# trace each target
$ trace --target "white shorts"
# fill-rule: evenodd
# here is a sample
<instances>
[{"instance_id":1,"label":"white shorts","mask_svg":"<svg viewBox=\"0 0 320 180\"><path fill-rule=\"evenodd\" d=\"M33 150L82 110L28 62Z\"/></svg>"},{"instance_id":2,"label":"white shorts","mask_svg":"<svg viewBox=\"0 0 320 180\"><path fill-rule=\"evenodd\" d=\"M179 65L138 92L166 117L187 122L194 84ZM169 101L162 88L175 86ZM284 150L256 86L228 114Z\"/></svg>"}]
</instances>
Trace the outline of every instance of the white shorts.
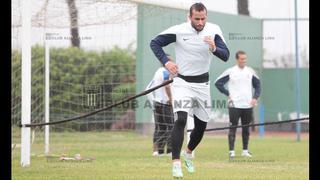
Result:
<instances>
[{"instance_id":1,"label":"white shorts","mask_svg":"<svg viewBox=\"0 0 320 180\"><path fill-rule=\"evenodd\" d=\"M201 83L193 83L187 82L179 77L175 77L171 86L172 98L173 111L176 115L176 112L181 111L187 112L190 115L195 115L201 120L205 122L208 122L211 111L211 107L210 84L210 80L209 82Z\"/></svg>"}]
</instances>

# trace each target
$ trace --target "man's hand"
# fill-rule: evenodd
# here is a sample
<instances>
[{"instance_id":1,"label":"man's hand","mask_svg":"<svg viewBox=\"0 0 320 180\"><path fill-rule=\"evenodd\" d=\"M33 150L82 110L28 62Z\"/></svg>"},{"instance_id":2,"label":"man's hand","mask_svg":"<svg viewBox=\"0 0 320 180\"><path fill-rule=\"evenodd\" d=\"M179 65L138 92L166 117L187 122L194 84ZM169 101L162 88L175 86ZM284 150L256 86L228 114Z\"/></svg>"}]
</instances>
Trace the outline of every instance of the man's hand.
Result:
<instances>
[{"instance_id":1,"label":"man's hand","mask_svg":"<svg viewBox=\"0 0 320 180\"><path fill-rule=\"evenodd\" d=\"M253 107L257 106L257 99L253 98L250 103L252 106Z\"/></svg>"},{"instance_id":2,"label":"man's hand","mask_svg":"<svg viewBox=\"0 0 320 180\"><path fill-rule=\"evenodd\" d=\"M228 96L228 101L227 99L228 105L229 108L233 108L234 106L233 102L230 96Z\"/></svg>"},{"instance_id":3,"label":"man's hand","mask_svg":"<svg viewBox=\"0 0 320 180\"><path fill-rule=\"evenodd\" d=\"M204 38L204 42L208 43L209 44L209 48L211 52L214 52L216 48L216 46L214 40L210 37L212 36L205 36Z\"/></svg>"},{"instance_id":4,"label":"man's hand","mask_svg":"<svg viewBox=\"0 0 320 180\"><path fill-rule=\"evenodd\" d=\"M178 73L178 66L174 63L172 61L168 61L165 65L165 67L170 73L174 75Z\"/></svg>"}]
</instances>

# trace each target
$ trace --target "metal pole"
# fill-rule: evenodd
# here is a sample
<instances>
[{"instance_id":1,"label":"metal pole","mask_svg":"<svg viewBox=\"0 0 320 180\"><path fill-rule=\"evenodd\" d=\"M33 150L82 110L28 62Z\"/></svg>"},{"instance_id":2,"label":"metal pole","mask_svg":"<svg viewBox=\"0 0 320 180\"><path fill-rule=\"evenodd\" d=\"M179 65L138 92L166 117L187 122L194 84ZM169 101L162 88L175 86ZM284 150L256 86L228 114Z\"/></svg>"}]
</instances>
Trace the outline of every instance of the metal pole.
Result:
<instances>
[{"instance_id":1,"label":"metal pole","mask_svg":"<svg viewBox=\"0 0 320 180\"><path fill-rule=\"evenodd\" d=\"M261 104L259 107L259 115L260 113L259 123L264 123L264 106ZM259 126L259 135L262 139L264 136L265 131L264 126Z\"/></svg>"},{"instance_id":2,"label":"metal pole","mask_svg":"<svg viewBox=\"0 0 320 180\"><path fill-rule=\"evenodd\" d=\"M296 108L297 118L300 118L301 104L300 87L300 75L299 58L298 40L298 17L297 4L297 0L295 0L295 50L296 68L295 74L296 82ZM301 127L301 122L297 122L296 125L297 140L299 143L300 139Z\"/></svg>"},{"instance_id":3,"label":"metal pole","mask_svg":"<svg viewBox=\"0 0 320 180\"><path fill-rule=\"evenodd\" d=\"M50 54L49 50L50 48L48 42L48 40L46 40L45 43L45 122L48 123L49 121L49 101L49 94L50 96L49 90L50 92L49 86L50 68ZM45 128L45 154L48 155L49 153L49 125L46 125ZM47 35L46 36L47 38Z\"/></svg>"},{"instance_id":4,"label":"metal pole","mask_svg":"<svg viewBox=\"0 0 320 180\"><path fill-rule=\"evenodd\" d=\"M22 125L26 124L30 124L31 120L31 12L30 7L31 9L31 4L30 0L23 0L22 3L22 51L21 74L21 123ZM31 131L30 127L22 127L21 130L21 166L26 167L30 165L30 139Z\"/></svg>"}]
</instances>

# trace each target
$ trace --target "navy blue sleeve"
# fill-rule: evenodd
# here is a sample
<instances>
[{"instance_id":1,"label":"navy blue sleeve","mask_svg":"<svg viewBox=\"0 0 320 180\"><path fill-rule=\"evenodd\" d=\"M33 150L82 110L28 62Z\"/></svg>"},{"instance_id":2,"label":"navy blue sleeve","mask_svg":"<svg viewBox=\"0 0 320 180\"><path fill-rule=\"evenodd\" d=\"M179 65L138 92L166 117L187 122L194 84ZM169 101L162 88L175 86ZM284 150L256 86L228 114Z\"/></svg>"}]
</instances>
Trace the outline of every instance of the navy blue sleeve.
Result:
<instances>
[{"instance_id":1,"label":"navy blue sleeve","mask_svg":"<svg viewBox=\"0 0 320 180\"><path fill-rule=\"evenodd\" d=\"M252 79L252 84L255 90L254 93L253 98L258 99L261 93L261 84L259 79L255 76L253 76Z\"/></svg>"},{"instance_id":2,"label":"navy blue sleeve","mask_svg":"<svg viewBox=\"0 0 320 180\"><path fill-rule=\"evenodd\" d=\"M155 55L158 59L163 65L167 62L168 62L168 58L162 48L162 47L166 46L171 43L174 42L176 42L176 35L174 34L163 34L159 35L153 39L152 39L150 43L150 47Z\"/></svg>"},{"instance_id":3,"label":"navy blue sleeve","mask_svg":"<svg viewBox=\"0 0 320 180\"><path fill-rule=\"evenodd\" d=\"M216 45L216 50L212 53L221 59L222 60L226 62L229 58L230 53L229 50L226 45L223 41L219 35L216 35L214 39L214 41Z\"/></svg>"},{"instance_id":4,"label":"navy blue sleeve","mask_svg":"<svg viewBox=\"0 0 320 180\"><path fill-rule=\"evenodd\" d=\"M229 92L224 86L229 80L229 75L227 75L219 79L215 82L215 85L219 91L227 96L229 96Z\"/></svg>"}]
</instances>

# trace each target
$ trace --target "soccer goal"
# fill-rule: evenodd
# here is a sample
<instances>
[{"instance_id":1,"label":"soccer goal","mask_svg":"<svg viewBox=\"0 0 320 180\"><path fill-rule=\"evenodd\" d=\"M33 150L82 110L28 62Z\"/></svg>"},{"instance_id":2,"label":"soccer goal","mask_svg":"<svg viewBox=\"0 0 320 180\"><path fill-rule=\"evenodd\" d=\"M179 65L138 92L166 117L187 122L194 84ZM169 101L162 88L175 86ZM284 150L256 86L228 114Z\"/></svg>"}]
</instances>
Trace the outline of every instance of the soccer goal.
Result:
<instances>
[{"instance_id":1,"label":"soccer goal","mask_svg":"<svg viewBox=\"0 0 320 180\"><path fill-rule=\"evenodd\" d=\"M20 135L21 139L13 142L15 148L21 147L21 163L23 167L30 165L30 156L43 154L48 155L56 152L49 145L49 130L56 132L91 131L118 129L134 129L134 114L130 104L126 104L78 121L54 126L32 127L23 127L24 124L49 122L77 116L109 105L131 95L135 94L135 58L134 51L136 40L135 29L137 13L136 4L126 1L55 1L13 0L12 5L12 77L11 108L13 131L15 135ZM32 146L39 143L43 145L44 149ZM21 133L15 128L22 124ZM73 34L78 27L78 34Z\"/></svg>"}]
</instances>

